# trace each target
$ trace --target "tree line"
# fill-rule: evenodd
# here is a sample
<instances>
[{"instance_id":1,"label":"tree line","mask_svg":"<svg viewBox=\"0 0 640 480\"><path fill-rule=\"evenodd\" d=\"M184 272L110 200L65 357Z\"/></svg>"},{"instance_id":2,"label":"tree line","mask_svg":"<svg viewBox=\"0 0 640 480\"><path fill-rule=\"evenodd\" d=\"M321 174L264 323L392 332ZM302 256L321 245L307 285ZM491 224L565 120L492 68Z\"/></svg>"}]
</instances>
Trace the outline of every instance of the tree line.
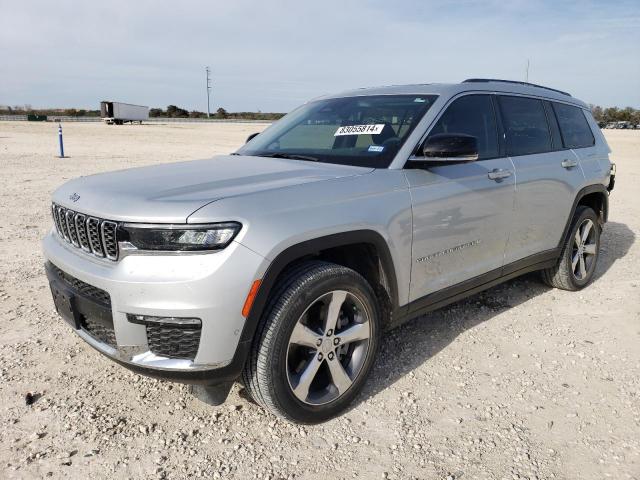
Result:
<instances>
[{"instance_id":1,"label":"tree line","mask_svg":"<svg viewBox=\"0 0 640 480\"><path fill-rule=\"evenodd\" d=\"M65 109L35 109L28 105L9 106L5 105L0 105L0 115L29 115L33 114L38 115L50 115L82 117L100 117L100 110L93 110L69 108Z\"/></svg>"},{"instance_id":2,"label":"tree line","mask_svg":"<svg viewBox=\"0 0 640 480\"><path fill-rule=\"evenodd\" d=\"M211 118L218 119L271 120L277 120L286 114L283 113L259 112L229 112L220 106L215 113L211 114ZM165 110L158 108L151 108L149 111L149 117L180 118L207 118L207 113L195 110L189 111L174 105L168 105Z\"/></svg>"},{"instance_id":3,"label":"tree line","mask_svg":"<svg viewBox=\"0 0 640 480\"><path fill-rule=\"evenodd\" d=\"M61 109L33 109L31 105L13 106L0 105L0 115L27 115L31 114L53 116L92 117L100 117L100 110L77 109L73 108ZM262 112L229 112L220 106L215 113L211 114L211 118L218 119L268 120L276 120L285 115L284 113ZM195 110L189 111L174 105L168 105L166 109L158 108L150 108L149 113L149 117L168 118L207 118L207 113Z\"/></svg>"},{"instance_id":4,"label":"tree line","mask_svg":"<svg viewBox=\"0 0 640 480\"><path fill-rule=\"evenodd\" d=\"M603 126L611 122L628 121L635 125L640 124L640 110L629 107L623 109L616 107L608 107L604 108L597 105L590 105L593 116L600 126Z\"/></svg>"},{"instance_id":5,"label":"tree line","mask_svg":"<svg viewBox=\"0 0 640 480\"><path fill-rule=\"evenodd\" d=\"M32 114L53 116L58 115L84 117L100 117L100 110L77 109L73 108L61 109L33 109L31 105L13 106L0 105L0 115L23 115ZM602 107L598 105L590 105L592 113L596 121L602 126L608 123L622 121L628 121L636 125L640 123L640 110L629 107L624 108L614 107ZM211 117L215 119L276 120L282 117L285 113L241 112L229 112L220 106ZM170 105L165 108L150 108L149 117L170 118L206 118L208 114L195 110L189 111L174 105Z\"/></svg>"}]
</instances>

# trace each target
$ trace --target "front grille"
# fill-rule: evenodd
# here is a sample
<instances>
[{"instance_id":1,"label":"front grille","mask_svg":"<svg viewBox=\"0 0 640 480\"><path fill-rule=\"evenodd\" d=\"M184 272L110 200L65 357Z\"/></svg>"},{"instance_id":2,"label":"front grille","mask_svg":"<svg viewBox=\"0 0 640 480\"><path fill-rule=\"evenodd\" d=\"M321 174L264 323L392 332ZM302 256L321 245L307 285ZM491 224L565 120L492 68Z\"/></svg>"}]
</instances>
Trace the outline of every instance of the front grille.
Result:
<instances>
[{"instance_id":1,"label":"front grille","mask_svg":"<svg viewBox=\"0 0 640 480\"><path fill-rule=\"evenodd\" d=\"M51 265L52 269L61 280L74 290L78 291L83 295L92 299L100 303L106 307L111 308L111 304L110 295L105 291L84 282L68 274L52 264Z\"/></svg>"},{"instance_id":2,"label":"front grille","mask_svg":"<svg viewBox=\"0 0 640 480\"><path fill-rule=\"evenodd\" d=\"M119 253L117 239L117 223L107 220L88 216L60 206L52 203L52 215L55 227L58 235L71 245L95 256L108 259L114 261L118 259Z\"/></svg>"},{"instance_id":3,"label":"front grille","mask_svg":"<svg viewBox=\"0 0 640 480\"><path fill-rule=\"evenodd\" d=\"M117 345L113 326L109 326L99 322L94 321L90 318L83 317L81 320L81 325L84 330L97 340L107 344L108 345L115 348Z\"/></svg>"},{"instance_id":4,"label":"front grille","mask_svg":"<svg viewBox=\"0 0 640 480\"><path fill-rule=\"evenodd\" d=\"M186 359L193 360L197 353L200 341L201 326L196 326L187 328L181 327L182 328L161 325L146 324L147 341L150 351L157 355L168 358L177 359Z\"/></svg>"}]
</instances>

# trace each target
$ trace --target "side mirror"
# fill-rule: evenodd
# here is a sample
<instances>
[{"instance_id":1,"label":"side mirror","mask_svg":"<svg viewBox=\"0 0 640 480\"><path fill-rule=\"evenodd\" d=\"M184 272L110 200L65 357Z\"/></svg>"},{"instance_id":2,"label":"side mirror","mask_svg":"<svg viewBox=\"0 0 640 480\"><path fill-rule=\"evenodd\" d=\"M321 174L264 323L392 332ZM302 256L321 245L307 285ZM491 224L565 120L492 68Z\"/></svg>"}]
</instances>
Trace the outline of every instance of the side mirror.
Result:
<instances>
[{"instance_id":1,"label":"side mirror","mask_svg":"<svg viewBox=\"0 0 640 480\"><path fill-rule=\"evenodd\" d=\"M258 134L259 136L259 132L255 133L254 133L248 136L245 143L247 143L257 136Z\"/></svg>"},{"instance_id":2,"label":"side mirror","mask_svg":"<svg viewBox=\"0 0 640 480\"><path fill-rule=\"evenodd\" d=\"M419 159L428 162L458 162L469 162L477 160L479 156L477 138L473 136L464 134L437 134L429 137L423 145L423 151L424 159Z\"/></svg>"}]
</instances>

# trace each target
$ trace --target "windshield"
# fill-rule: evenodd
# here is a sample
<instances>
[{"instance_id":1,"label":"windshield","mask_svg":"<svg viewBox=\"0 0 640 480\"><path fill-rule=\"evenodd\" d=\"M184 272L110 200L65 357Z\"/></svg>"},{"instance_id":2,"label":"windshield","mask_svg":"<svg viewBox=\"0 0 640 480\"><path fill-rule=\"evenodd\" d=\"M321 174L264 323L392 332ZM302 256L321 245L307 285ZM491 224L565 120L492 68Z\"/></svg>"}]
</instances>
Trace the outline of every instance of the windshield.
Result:
<instances>
[{"instance_id":1,"label":"windshield","mask_svg":"<svg viewBox=\"0 0 640 480\"><path fill-rule=\"evenodd\" d=\"M379 168L387 168L411 132L436 99L435 95L381 95L326 99L306 104L292 112L242 147L237 153L244 155L287 158Z\"/></svg>"}]
</instances>

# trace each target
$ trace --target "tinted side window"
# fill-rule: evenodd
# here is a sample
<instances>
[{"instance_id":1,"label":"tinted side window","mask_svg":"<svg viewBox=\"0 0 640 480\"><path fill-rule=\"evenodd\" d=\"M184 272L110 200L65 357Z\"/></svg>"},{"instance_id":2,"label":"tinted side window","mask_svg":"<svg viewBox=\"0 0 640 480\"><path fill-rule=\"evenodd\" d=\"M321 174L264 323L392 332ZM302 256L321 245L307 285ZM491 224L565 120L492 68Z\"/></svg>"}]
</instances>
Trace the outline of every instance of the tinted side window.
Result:
<instances>
[{"instance_id":1,"label":"tinted side window","mask_svg":"<svg viewBox=\"0 0 640 480\"><path fill-rule=\"evenodd\" d=\"M496 123L490 95L467 95L455 100L447 109L430 132L429 136L442 133L471 135L477 138L479 154L479 159L498 157L498 147Z\"/></svg>"},{"instance_id":2,"label":"tinted side window","mask_svg":"<svg viewBox=\"0 0 640 480\"><path fill-rule=\"evenodd\" d=\"M594 145L594 137L582 110L580 108L564 104L554 102L553 105L560 128L565 148L582 148Z\"/></svg>"},{"instance_id":3,"label":"tinted side window","mask_svg":"<svg viewBox=\"0 0 640 480\"><path fill-rule=\"evenodd\" d=\"M546 152L551 151L551 138L542 101L535 99L522 97L500 96L500 104L505 133L507 155L515 156Z\"/></svg>"}]
</instances>

